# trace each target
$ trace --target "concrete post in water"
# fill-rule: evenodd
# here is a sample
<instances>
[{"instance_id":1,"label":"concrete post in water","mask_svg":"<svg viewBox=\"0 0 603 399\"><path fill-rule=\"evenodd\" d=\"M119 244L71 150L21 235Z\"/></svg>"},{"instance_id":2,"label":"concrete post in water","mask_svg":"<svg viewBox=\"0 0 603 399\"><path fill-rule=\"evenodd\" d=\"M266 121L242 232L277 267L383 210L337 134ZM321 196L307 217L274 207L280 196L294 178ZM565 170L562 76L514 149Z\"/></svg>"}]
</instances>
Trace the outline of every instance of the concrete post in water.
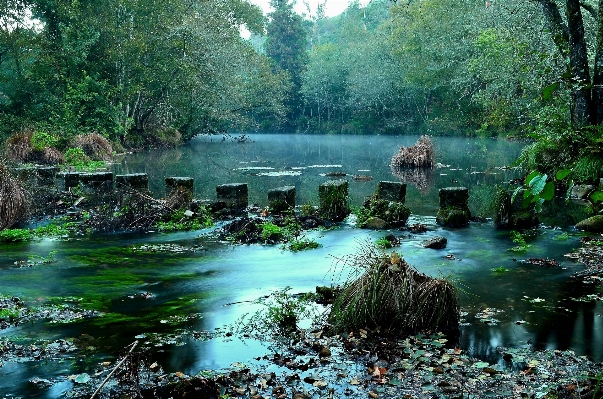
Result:
<instances>
[{"instance_id":1,"label":"concrete post in water","mask_svg":"<svg viewBox=\"0 0 603 399\"><path fill-rule=\"evenodd\" d=\"M271 211L277 213L293 209L296 203L296 190L295 186L285 186L283 187L276 188L268 190L268 197L269 207Z\"/></svg>"},{"instance_id":2,"label":"concrete post in water","mask_svg":"<svg viewBox=\"0 0 603 399\"><path fill-rule=\"evenodd\" d=\"M101 193L105 193L109 192L113 190L113 172L94 172L92 173L81 173L79 176L79 180L82 186L84 192L90 194Z\"/></svg>"},{"instance_id":3,"label":"concrete post in water","mask_svg":"<svg viewBox=\"0 0 603 399\"><path fill-rule=\"evenodd\" d=\"M345 180L335 180L323 183L319 187L319 215L324 219L337 222L342 221L349 215L350 211L348 204L348 182Z\"/></svg>"},{"instance_id":4,"label":"concrete post in water","mask_svg":"<svg viewBox=\"0 0 603 399\"><path fill-rule=\"evenodd\" d=\"M57 166L47 166L43 167L41 166L36 167L38 179L38 184L41 186L50 186L55 184L55 177L58 170Z\"/></svg>"},{"instance_id":5,"label":"concrete post in water","mask_svg":"<svg viewBox=\"0 0 603 399\"><path fill-rule=\"evenodd\" d=\"M396 202L405 203L406 190L407 186L405 183L388 181L379 181L375 195L379 199Z\"/></svg>"},{"instance_id":6,"label":"concrete post in water","mask_svg":"<svg viewBox=\"0 0 603 399\"><path fill-rule=\"evenodd\" d=\"M468 225L471 214L468 205L469 194L468 193L468 189L464 187L448 187L439 190L440 207L437 214L436 222L441 225L451 227L463 227Z\"/></svg>"},{"instance_id":7,"label":"concrete post in water","mask_svg":"<svg viewBox=\"0 0 603 399\"><path fill-rule=\"evenodd\" d=\"M525 189L521 189L517 193L513 202L511 202L512 197L512 193L508 192L501 194L501 198L497 202L497 206L498 208L494 220L494 224L496 228L507 229L528 229L536 226L539 224L539 220L536 214L534 204L530 204L527 208L523 208L523 202Z\"/></svg>"},{"instance_id":8,"label":"concrete post in water","mask_svg":"<svg viewBox=\"0 0 603 399\"><path fill-rule=\"evenodd\" d=\"M247 183L232 183L228 184L219 185L216 187L217 199L220 202L224 202L228 208L231 208L235 210L241 210L247 208L248 204L248 187Z\"/></svg>"},{"instance_id":9,"label":"concrete post in water","mask_svg":"<svg viewBox=\"0 0 603 399\"><path fill-rule=\"evenodd\" d=\"M165 177L165 185L166 197L171 195L175 192L179 193L185 196L188 200L192 199L194 191L194 179L189 177Z\"/></svg>"},{"instance_id":10,"label":"concrete post in water","mask_svg":"<svg viewBox=\"0 0 603 399\"><path fill-rule=\"evenodd\" d=\"M80 177L81 172L58 172L55 179L57 188L61 191L69 191L70 188L74 188L79 185Z\"/></svg>"},{"instance_id":11,"label":"concrete post in water","mask_svg":"<svg viewBox=\"0 0 603 399\"><path fill-rule=\"evenodd\" d=\"M115 180L117 189L128 188L135 190L147 192L148 190L148 174L144 173L136 173L132 174L116 175Z\"/></svg>"}]
</instances>

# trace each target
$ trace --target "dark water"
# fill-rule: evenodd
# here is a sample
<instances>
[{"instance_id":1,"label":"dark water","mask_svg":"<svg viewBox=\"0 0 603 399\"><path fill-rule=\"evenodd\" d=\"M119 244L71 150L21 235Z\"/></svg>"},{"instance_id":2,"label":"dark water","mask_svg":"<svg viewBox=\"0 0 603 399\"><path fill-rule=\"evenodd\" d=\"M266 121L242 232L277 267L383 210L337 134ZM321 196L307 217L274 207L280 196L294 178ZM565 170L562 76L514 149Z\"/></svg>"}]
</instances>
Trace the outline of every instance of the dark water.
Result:
<instances>
[{"instance_id":1,"label":"dark water","mask_svg":"<svg viewBox=\"0 0 603 399\"><path fill-rule=\"evenodd\" d=\"M268 353L265 346L255 341L226 338L205 341L193 338L192 332L208 331L236 322L241 315L258 309L249 302L290 285L292 292L313 291L317 285L336 284L346 277L346 271L334 263L334 257L355 253L361 241L382 237L386 232L365 231L346 224L333 231L308 233L323 246L317 249L293 254L273 246L234 246L209 240L203 231L167 234L111 235L63 241L47 241L0 246L0 294L19 296L34 306L62 296L105 312L107 316L69 324L32 323L0 332L0 339L7 337L29 343L44 339L89 339L91 348L57 361L0 364L0 396L57 397L72 385L67 379L49 389L34 389L28 381L34 377L51 378L86 372L92 374L95 364L104 359L113 360L118 350L136 339L153 340L154 334L168 335L170 342L158 341L154 355L166 371L195 374L201 370L226 367ZM472 209L482 209L489 185L512 179L517 172L498 168L511 164L521 149L521 144L502 141L435 138L438 161L446 166L425 175L412 177L419 187L409 184L407 202L413 213L412 219L430 226L425 235L393 231L402 238L402 246L396 250L421 272L454 279L462 290L463 309L467 313L460 340L462 349L491 363L498 362L497 346L569 349L598 361L603 360L603 304L586 296L601 293L601 289L574 282L570 276L583 268L562 256L580 246L580 234L567 227L575 216L553 213L561 219L562 229L543 228L527 242L533 246L521 253L509 251L514 245L507 232L494 230L490 223L474 223L463 229L444 229L435 224L438 188L454 185L468 186L473 194ZM299 204L316 202L317 186L328 178L320 174L333 171L374 176L373 182L350 181L351 200L358 204L375 190L377 180L396 180L388 164L399 145L411 145L417 138L265 135L254 137L252 143L197 141L181 149L127 156L118 167L123 172L148 172L155 195L162 195L164 176L194 176L196 196L213 200L217 183L248 182L251 202L265 205L267 188L296 185ZM184 253L148 253L130 250L143 244L203 245L204 250ZM55 263L20 268L13 263L33 255L46 256L56 250ZM546 268L524 264L517 260L535 257L555 258L562 267ZM447 237L449 246L443 250L424 249L420 242L436 235ZM174 324L174 315L195 314L198 318ZM485 310L488 316L486 324L478 318ZM139 298L138 293L151 293L150 299Z\"/></svg>"}]
</instances>

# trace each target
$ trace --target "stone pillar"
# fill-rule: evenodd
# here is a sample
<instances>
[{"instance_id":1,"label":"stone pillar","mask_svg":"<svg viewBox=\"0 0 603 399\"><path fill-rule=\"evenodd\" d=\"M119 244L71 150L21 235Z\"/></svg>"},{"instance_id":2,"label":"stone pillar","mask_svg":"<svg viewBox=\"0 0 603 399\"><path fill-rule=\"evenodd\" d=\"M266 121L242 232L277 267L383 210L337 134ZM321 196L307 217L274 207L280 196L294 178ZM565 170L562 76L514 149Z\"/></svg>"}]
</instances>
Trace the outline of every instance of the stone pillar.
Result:
<instances>
[{"instance_id":1,"label":"stone pillar","mask_svg":"<svg viewBox=\"0 0 603 399\"><path fill-rule=\"evenodd\" d=\"M342 221L349 215L350 211L348 203L348 182L345 180L335 180L323 183L319 187L319 215L324 219L337 222Z\"/></svg>"},{"instance_id":2,"label":"stone pillar","mask_svg":"<svg viewBox=\"0 0 603 399\"><path fill-rule=\"evenodd\" d=\"M451 227L463 227L468 225L471 215L468 206L469 193L467 188L463 187L448 187L439 190L440 207L437 214L436 222L441 225Z\"/></svg>"},{"instance_id":3,"label":"stone pillar","mask_svg":"<svg viewBox=\"0 0 603 399\"><path fill-rule=\"evenodd\" d=\"M375 195L379 199L396 202L405 203L406 190L407 186L405 183L398 182L384 181L379 181Z\"/></svg>"},{"instance_id":4,"label":"stone pillar","mask_svg":"<svg viewBox=\"0 0 603 399\"><path fill-rule=\"evenodd\" d=\"M148 174L144 173L137 173L133 174L116 175L115 179L117 188L120 189L125 188L129 188L135 190L147 192L148 190Z\"/></svg>"},{"instance_id":5,"label":"stone pillar","mask_svg":"<svg viewBox=\"0 0 603 399\"><path fill-rule=\"evenodd\" d=\"M68 191L72 188L78 187L80 181L80 177L81 173L79 172L59 172L56 176L56 184L57 188L61 191Z\"/></svg>"},{"instance_id":6,"label":"stone pillar","mask_svg":"<svg viewBox=\"0 0 603 399\"><path fill-rule=\"evenodd\" d=\"M57 166L50 166L46 167L36 167L38 178L38 184L42 186L50 186L55 184L55 177L58 170Z\"/></svg>"},{"instance_id":7,"label":"stone pillar","mask_svg":"<svg viewBox=\"0 0 603 399\"><path fill-rule=\"evenodd\" d=\"M285 186L283 187L276 188L268 190L268 197L269 207L271 211L277 213L294 209L296 202L296 190L295 186Z\"/></svg>"},{"instance_id":8,"label":"stone pillar","mask_svg":"<svg viewBox=\"0 0 603 399\"><path fill-rule=\"evenodd\" d=\"M194 191L194 179L189 177L165 177L165 185L166 197L172 195L175 191L180 193L186 196L189 200L192 199Z\"/></svg>"},{"instance_id":9,"label":"stone pillar","mask_svg":"<svg viewBox=\"0 0 603 399\"><path fill-rule=\"evenodd\" d=\"M84 192L89 194L93 194L99 192L110 192L113 188L113 172L94 172L92 173L81 173L79 176L79 180L83 187Z\"/></svg>"},{"instance_id":10,"label":"stone pillar","mask_svg":"<svg viewBox=\"0 0 603 399\"><path fill-rule=\"evenodd\" d=\"M219 185L216 187L217 199L220 202L224 202L228 208L231 208L237 210L241 210L247 208L248 204L248 185L245 183L232 183L228 184Z\"/></svg>"},{"instance_id":11,"label":"stone pillar","mask_svg":"<svg viewBox=\"0 0 603 399\"><path fill-rule=\"evenodd\" d=\"M502 196L499 200L497 212L495 216L494 223L495 227L499 228L514 229L527 229L535 227L539 224L539 220L536 214L534 204L530 204L527 208L523 208L523 202L525 189L521 189L517 193L513 202L511 203L512 193L507 192L502 194Z\"/></svg>"}]
</instances>

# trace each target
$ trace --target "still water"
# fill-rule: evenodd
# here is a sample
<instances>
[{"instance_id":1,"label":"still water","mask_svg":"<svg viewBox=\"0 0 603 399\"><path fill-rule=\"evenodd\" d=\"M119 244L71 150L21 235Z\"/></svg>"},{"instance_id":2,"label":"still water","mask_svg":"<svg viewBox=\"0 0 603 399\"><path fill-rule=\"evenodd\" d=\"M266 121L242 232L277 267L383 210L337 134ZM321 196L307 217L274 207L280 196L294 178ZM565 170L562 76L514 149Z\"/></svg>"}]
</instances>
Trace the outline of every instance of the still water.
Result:
<instances>
[{"instance_id":1,"label":"still water","mask_svg":"<svg viewBox=\"0 0 603 399\"><path fill-rule=\"evenodd\" d=\"M167 176L189 176L195 178L195 196L214 200L216 184L243 182L249 184L250 202L265 207L267 189L288 185L297 187L297 204L317 204L318 185L327 180L328 172L343 172L349 181L352 204L358 205L375 190L377 181L403 179L408 182L407 203L413 213L410 220L428 225L427 234L392 231L403 240L398 252L422 273L453 278L461 288L464 317L460 346L466 351L491 363L499 363L498 346L572 349L597 361L603 360L603 306L600 300L589 300L587 295L601 295L601 289L575 282L570 275L584 268L563 256L580 246L580 233L571 229L575 216L556 213L545 221L560 228L540 228L524 253L508 251L514 244L506 231L495 230L489 222L472 222L468 228L450 229L435 225L439 188L462 185L470 188L472 212L481 213L489 186L516 178L519 172L507 168L519 154L523 144L503 141L454 138L434 138L438 163L441 167L423 174L396 176L388 164L400 145L412 145L418 137L267 135L256 135L247 144L201 137L183 148L127 155L115 167L118 173L148 172L151 190L157 197L164 195L163 179ZM228 338L202 340L202 332L236 323L243 314L256 310L250 302L276 290L291 287L291 292L312 292L317 285L338 284L347 273L333 262L336 257L355 253L361 241L382 238L387 232L355 229L352 223L345 223L337 230L307 233L323 247L294 254L274 246L234 246L213 240L207 231L161 234L128 234L81 237L66 241L45 241L22 244L0 244L0 294L18 296L33 306L66 297L82 306L101 310L105 316L68 324L50 324L39 321L1 331L0 337L27 343L64 338L90 342L82 353L55 361L0 364L0 395L55 398L70 387L71 382L65 380L49 389L32 390L31 378L52 378L86 372L91 374L101 359L113 360L119 349L141 337L156 342L156 358L167 372L195 374L201 370L222 368L269 352L261 342ZM151 253L134 250L145 244L175 244L186 247L201 246L197 251ZM56 250L54 263L20 268L13 263L33 255L46 256ZM421 242L436 235L447 237L449 246L442 250L423 249ZM557 259L562 267L544 268L519 262L532 257ZM352 175L373 176L371 181L354 181ZM180 315L194 315L187 321L178 320Z\"/></svg>"}]
</instances>

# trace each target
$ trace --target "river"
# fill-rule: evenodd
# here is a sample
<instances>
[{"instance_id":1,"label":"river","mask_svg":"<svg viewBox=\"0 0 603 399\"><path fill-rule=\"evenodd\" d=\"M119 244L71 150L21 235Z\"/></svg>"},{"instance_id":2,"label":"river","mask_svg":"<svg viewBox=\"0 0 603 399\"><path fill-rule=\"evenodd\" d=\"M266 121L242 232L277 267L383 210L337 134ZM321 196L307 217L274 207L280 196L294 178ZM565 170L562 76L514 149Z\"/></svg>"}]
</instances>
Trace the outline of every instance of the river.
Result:
<instances>
[{"instance_id":1,"label":"river","mask_svg":"<svg viewBox=\"0 0 603 399\"><path fill-rule=\"evenodd\" d=\"M500 362L497 346L571 349L596 361L603 361L603 306L601 300L601 287L584 286L570 277L584 267L563 256L580 246L581 233L572 228L581 211L560 212L557 208L542 218L552 228L543 226L527 242L532 245L524 252L509 251L514 245L508 231L495 230L490 221L472 222L467 228L443 228L435 224L440 187L463 186L470 188L472 213L484 214L492 184L507 182L521 173L508 167L518 156L524 144L500 140L457 138L433 138L439 167L422 174L401 176L393 174L388 163L400 146L412 145L419 137L363 136L249 135L246 143L203 136L180 148L125 155L113 168L119 173L149 173L150 190L158 197L163 196L165 176L186 176L195 178L195 198L214 200L216 184L243 182L249 185L250 203L266 206L268 189L288 185L296 186L298 204L317 204L318 185L327 180L329 171L347 174L351 204L358 206L375 190L377 182L408 179L407 204L412 212L411 221L428 225L426 234L392 231L403 240L400 248L395 249L412 265L425 274L453 279L460 288L464 316L459 346L470 354L492 363ZM227 367L234 362L246 362L269 351L263 343L230 337L207 340L197 338L204 332L236 323L242 315L258 308L250 302L288 286L293 293L313 291L317 285L339 284L345 276L333 261L336 257L355 253L361 241L382 238L387 232L356 229L352 223L342 223L339 229L307 233L323 247L293 254L276 246L249 245L235 246L214 240L208 231L136 234L112 234L15 244L0 244L0 294L18 296L31 305L68 300L103 311L106 317L88 318L75 323L51 324L38 321L0 331L0 338L18 339L24 343L63 338L91 342L83 353L54 361L6 362L0 365L0 396L57 398L70 387L71 381L64 381L46 389L32 389L31 378L50 378L93 371L95 364L104 359L112 360L121 348L137 339L153 341L154 354L166 371L194 374L201 370ZM157 245L170 244L199 249L195 251L150 253L136 249L146 244ZM31 255L46 256L55 250L54 263L20 267L14 263ZM420 243L437 235L446 237L449 245L443 250L424 249ZM548 268L520 262L532 257L557 259L561 266ZM371 181L355 181L353 175L372 176ZM184 321L177 318L181 315L192 315Z\"/></svg>"}]
</instances>

